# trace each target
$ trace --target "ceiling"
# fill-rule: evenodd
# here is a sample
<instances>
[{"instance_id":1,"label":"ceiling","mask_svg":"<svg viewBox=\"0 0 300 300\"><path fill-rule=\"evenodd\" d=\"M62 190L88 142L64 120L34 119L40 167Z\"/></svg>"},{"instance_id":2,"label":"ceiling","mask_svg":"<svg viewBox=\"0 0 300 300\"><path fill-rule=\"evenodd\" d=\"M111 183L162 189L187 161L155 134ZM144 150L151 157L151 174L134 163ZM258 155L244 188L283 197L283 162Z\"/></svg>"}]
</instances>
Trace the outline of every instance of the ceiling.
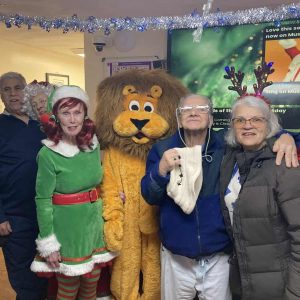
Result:
<instances>
[{"instance_id":1,"label":"ceiling","mask_svg":"<svg viewBox=\"0 0 300 300\"><path fill-rule=\"evenodd\" d=\"M37 0L0 0L0 15L19 14L26 16L42 16L51 18L60 17L69 17L75 14L80 18L85 18L89 16L93 16L99 18L122 17L173 16L181 16L189 14L196 9L201 14L203 5L208 2L204 0ZM34 27L30 30L23 28L13 28L7 29L2 22L0 26L1 41L11 40L38 48L70 55L74 55L72 49L83 48L83 33L73 32L63 34L61 30L53 30L46 32L38 27ZM223 12L241 10L252 8L267 7L273 9L283 4L290 4L292 1L282 0L214 0L212 7L211 12L215 12L219 9Z\"/></svg>"}]
</instances>

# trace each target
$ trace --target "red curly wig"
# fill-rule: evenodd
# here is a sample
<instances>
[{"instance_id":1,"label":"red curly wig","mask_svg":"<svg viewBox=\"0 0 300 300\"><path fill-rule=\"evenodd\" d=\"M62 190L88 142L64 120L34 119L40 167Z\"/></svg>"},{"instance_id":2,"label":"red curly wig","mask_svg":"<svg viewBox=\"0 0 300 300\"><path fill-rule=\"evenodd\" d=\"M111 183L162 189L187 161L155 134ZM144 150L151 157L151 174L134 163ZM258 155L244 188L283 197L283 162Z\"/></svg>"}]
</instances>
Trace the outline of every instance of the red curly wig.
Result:
<instances>
[{"instance_id":1,"label":"red curly wig","mask_svg":"<svg viewBox=\"0 0 300 300\"><path fill-rule=\"evenodd\" d=\"M87 117L87 107L85 103L78 99L69 97L70 98L65 98L61 99L57 102L55 104L52 109L52 117L46 122L42 124L43 129L49 140L53 141L56 145L61 139L62 141L63 132L59 123L57 120L57 114L59 109L64 108L72 108L80 103L84 109L84 113L85 117L82 128L78 135L76 137L76 141L77 145L80 150L84 150L87 148L91 149L93 145L92 140L95 133L95 126L92 120Z\"/></svg>"}]
</instances>

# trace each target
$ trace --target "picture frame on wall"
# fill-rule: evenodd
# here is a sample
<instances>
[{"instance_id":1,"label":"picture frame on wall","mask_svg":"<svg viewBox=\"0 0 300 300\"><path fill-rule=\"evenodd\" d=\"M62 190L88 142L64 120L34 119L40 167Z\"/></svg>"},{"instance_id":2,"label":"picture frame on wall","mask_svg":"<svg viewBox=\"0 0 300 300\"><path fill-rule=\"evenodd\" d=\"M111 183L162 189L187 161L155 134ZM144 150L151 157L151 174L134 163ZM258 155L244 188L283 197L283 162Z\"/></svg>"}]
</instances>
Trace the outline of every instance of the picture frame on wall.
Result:
<instances>
[{"instance_id":1,"label":"picture frame on wall","mask_svg":"<svg viewBox=\"0 0 300 300\"><path fill-rule=\"evenodd\" d=\"M51 84L58 86L65 85L69 85L69 75L58 74L54 73L46 73L46 81L50 83Z\"/></svg>"}]
</instances>

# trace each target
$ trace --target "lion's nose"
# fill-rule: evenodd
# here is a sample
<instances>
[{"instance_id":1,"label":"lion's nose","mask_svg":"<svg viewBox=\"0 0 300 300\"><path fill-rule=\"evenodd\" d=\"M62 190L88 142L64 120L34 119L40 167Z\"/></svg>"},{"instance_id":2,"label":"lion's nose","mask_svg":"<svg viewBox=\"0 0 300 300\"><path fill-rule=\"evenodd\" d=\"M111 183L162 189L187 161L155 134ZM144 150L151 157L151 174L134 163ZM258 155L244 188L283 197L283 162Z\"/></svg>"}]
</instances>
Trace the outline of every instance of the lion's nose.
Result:
<instances>
[{"instance_id":1,"label":"lion's nose","mask_svg":"<svg viewBox=\"0 0 300 300\"><path fill-rule=\"evenodd\" d=\"M140 120L136 119L132 119L132 118L130 119L132 123L136 126L137 129L141 130L149 121L149 119Z\"/></svg>"}]
</instances>

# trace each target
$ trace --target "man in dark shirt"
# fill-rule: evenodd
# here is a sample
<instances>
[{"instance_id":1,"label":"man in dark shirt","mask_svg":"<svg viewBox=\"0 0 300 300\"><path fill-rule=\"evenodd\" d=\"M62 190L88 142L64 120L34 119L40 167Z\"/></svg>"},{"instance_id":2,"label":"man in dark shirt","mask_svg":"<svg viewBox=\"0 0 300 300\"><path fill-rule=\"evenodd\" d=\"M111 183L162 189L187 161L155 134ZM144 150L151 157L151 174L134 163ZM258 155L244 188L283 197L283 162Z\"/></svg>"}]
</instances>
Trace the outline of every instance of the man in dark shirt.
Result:
<instances>
[{"instance_id":1,"label":"man in dark shirt","mask_svg":"<svg viewBox=\"0 0 300 300\"><path fill-rule=\"evenodd\" d=\"M36 276L36 274L30 271L30 265L36 253L35 242L38 232L35 203L34 199L35 195L35 183L37 167L36 162L36 156L41 146L40 140L45 136L40 130L38 122L32 120L21 111L23 100L23 90L26 84L24 77L21 74L13 72L4 73L0 78L0 95L5 107L4 111L0 116L0 237L4 257L10 282L17 295L16 300L40 300L45 298L46 280Z\"/></svg>"}]
</instances>

